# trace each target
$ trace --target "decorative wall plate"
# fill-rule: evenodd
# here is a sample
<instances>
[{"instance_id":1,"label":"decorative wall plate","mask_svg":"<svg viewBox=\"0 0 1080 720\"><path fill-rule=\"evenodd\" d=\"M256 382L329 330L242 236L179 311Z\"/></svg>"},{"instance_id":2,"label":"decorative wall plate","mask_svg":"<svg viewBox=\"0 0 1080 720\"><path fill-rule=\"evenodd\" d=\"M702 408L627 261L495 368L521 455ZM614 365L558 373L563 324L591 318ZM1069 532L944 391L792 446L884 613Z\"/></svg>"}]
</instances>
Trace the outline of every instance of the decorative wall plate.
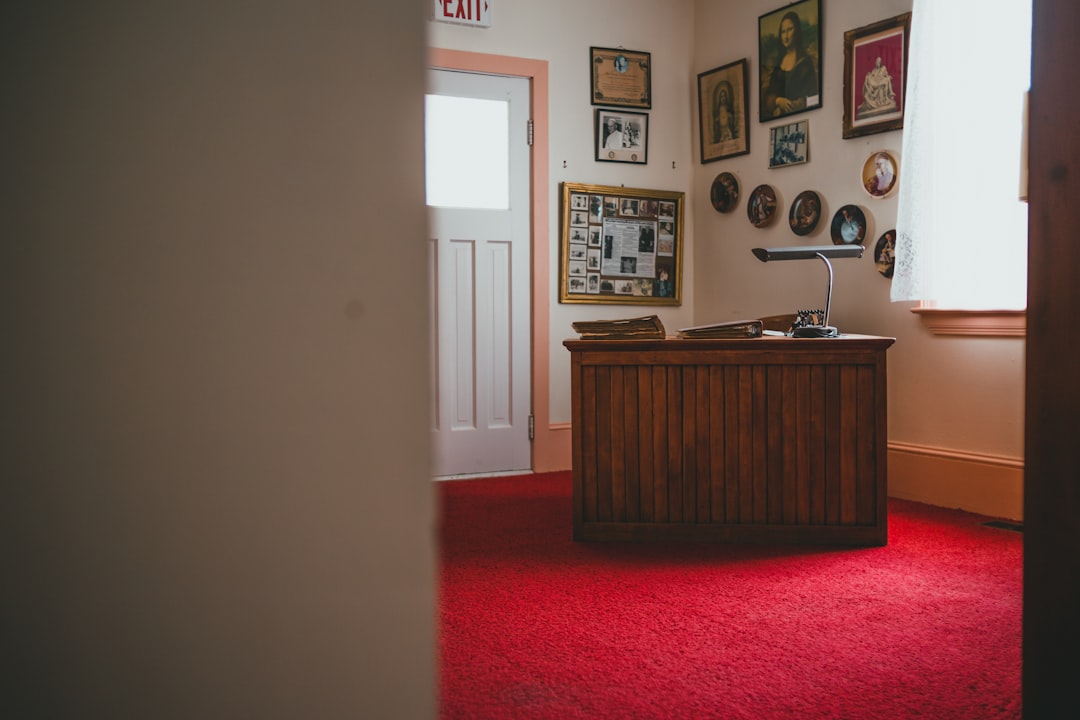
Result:
<instances>
[{"instance_id":1,"label":"decorative wall plate","mask_svg":"<svg viewBox=\"0 0 1080 720\"><path fill-rule=\"evenodd\" d=\"M896 187L898 183L899 165L895 157L889 151L879 150L871 154L864 163L861 174L862 186L870 196L876 198L882 198L888 196Z\"/></svg>"},{"instance_id":2,"label":"decorative wall plate","mask_svg":"<svg viewBox=\"0 0 1080 720\"><path fill-rule=\"evenodd\" d=\"M817 226L821 217L822 205L819 195L815 191L808 190L800 193L795 199L789 211L789 224L791 229L796 235L805 236L812 232Z\"/></svg>"},{"instance_id":3,"label":"decorative wall plate","mask_svg":"<svg viewBox=\"0 0 1080 720\"><path fill-rule=\"evenodd\" d=\"M751 193L747 208L748 219L756 227L761 228L767 226L772 220L777 208L776 195L772 187L765 183L756 187Z\"/></svg>"},{"instance_id":4,"label":"decorative wall plate","mask_svg":"<svg viewBox=\"0 0 1080 720\"><path fill-rule=\"evenodd\" d=\"M837 245L857 245L864 244L867 226L865 215L857 205L845 205L839 209L832 219L831 228L831 235L833 243Z\"/></svg>"},{"instance_id":5,"label":"decorative wall plate","mask_svg":"<svg viewBox=\"0 0 1080 720\"><path fill-rule=\"evenodd\" d=\"M731 172L723 172L716 176L711 186L710 199L713 206L718 212L725 213L732 211L737 207L739 200L739 184L737 179Z\"/></svg>"},{"instance_id":6,"label":"decorative wall plate","mask_svg":"<svg viewBox=\"0 0 1080 720\"><path fill-rule=\"evenodd\" d=\"M896 233L895 229L890 229L883 234L877 241L874 252L874 259L876 268L881 275L887 278L892 278L894 273L895 245Z\"/></svg>"}]
</instances>

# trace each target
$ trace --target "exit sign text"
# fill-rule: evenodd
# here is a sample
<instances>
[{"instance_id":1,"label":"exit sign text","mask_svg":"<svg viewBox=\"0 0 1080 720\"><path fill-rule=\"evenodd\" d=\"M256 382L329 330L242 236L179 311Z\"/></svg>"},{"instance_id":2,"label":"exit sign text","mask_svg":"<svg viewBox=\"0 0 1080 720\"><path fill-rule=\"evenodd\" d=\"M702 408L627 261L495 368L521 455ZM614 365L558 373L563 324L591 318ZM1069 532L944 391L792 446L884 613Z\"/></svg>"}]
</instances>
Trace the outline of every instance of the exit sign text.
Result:
<instances>
[{"instance_id":1,"label":"exit sign text","mask_svg":"<svg viewBox=\"0 0 1080 720\"><path fill-rule=\"evenodd\" d=\"M434 0L434 20L444 22L463 24L481 27L491 27L491 0Z\"/></svg>"}]
</instances>

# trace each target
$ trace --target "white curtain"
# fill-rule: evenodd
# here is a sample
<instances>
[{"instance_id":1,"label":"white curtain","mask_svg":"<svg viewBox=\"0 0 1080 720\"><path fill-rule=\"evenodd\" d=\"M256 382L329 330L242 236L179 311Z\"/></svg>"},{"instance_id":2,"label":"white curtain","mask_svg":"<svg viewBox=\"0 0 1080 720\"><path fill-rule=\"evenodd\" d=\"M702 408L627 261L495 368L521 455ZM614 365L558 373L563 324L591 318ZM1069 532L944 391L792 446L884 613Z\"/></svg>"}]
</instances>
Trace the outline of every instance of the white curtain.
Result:
<instances>
[{"instance_id":1,"label":"white curtain","mask_svg":"<svg viewBox=\"0 0 1080 720\"><path fill-rule=\"evenodd\" d=\"M942 307L973 309L1025 308L1026 301L1027 208L1019 199L1020 149L1024 95L1030 83L1031 0L1005 0L989 5L968 0L913 0L898 206L896 255L891 293L892 301L928 300Z\"/></svg>"}]
</instances>

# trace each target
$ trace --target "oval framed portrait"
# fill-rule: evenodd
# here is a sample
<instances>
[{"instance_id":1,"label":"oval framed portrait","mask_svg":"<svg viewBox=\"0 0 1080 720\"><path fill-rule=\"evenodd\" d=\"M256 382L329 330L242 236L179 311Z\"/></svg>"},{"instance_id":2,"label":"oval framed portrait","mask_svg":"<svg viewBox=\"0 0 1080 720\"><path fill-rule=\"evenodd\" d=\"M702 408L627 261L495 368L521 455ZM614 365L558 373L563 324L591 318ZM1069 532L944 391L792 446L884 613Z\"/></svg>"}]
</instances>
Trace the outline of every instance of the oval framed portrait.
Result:
<instances>
[{"instance_id":1,"label":"oval framed portrait","mask_svg":"<svg viewBox=\"0 0 1080 720\"><path fill-rule=\"evenodd\" d=\"M820 196L815 191L807 190L797 195L793 202L789 211L789 224L792 231L799 236L805 236L812 232L818 225L820 219L822 208Z\"/></svg>"},{"instance_id":2,"label":"oval framed portrait","mask_svg":"<svg viewBox=\"0 0 1080 720\"><path fill-rule=\"evenodd\" d=\"M856 245L863 244L866 236L867 226L865 215L857 205L845 205L837 211L832 220L831 227L831 237L834 244L839 245Z\"/></svg>"},{"instance_id":3,"label":"oval framed portrait","mask_svg":"<svg viewBox=\"0 0 1080 720\"><path fill-rule=\"evenodd\" d=\"M710 192L710 198L713 208L721 213L729 213L737 207L739 200L739 184L737 179L731 172L723 172L716 176L712 184Z\"/></svg>"},{"instance_id":4,"label":"oval framed portrait","mask_svg":"<svg viewBox=\"0 0 1080 720\"><path fill-rule=\"evenodd\" d=\"M751 192L747 207L747 215L752 225L758 228L763 228L771 222L775 214L777 207L776 195L774 189L766 183L758 186Z\"/></svg>"},{"instance_id":5,"label":"oval framed portrait","mask_svg":"<svg viewBox=\"0 0 1080 720\"><path fill-rule=\"evenodd\" d=\"M872 198L883 198L891 194L898 185L899 165L895 157L889 151L879 150L871 154L864 163L862 170L861 177L863 188Z\"/></svg>"},{"instance_id":6,"label":"oval framed portrait","mask_svg":"<svg viewBox=\"0 0 1080 720\"><path fill-rule=\"evenodd\" d=\"M874 251L874 256L875 266L879 273L886 278L892 278L894 273L895 251L895 245L896 233L895 229L890 229L881 235L876 244Z\"/></svg>"}]
</instances>

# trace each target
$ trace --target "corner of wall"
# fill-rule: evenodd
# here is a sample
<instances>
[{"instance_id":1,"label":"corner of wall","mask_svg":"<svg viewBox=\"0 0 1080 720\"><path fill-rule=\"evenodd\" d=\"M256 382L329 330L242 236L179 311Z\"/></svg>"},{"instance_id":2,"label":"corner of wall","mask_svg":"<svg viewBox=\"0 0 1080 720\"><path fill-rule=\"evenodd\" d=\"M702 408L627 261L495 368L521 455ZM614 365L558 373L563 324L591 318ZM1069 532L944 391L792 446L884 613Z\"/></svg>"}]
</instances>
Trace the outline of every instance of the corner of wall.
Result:
<instances>
[{"instance_id":1,"label":"corner of wall","mask_svg":"<svg viewBox=\"0 0 1080 720\"><path fill-rule=\"evenodd\" d=\"M961 452L895 442L888 444L888 496L943 507L959 509L987 516L1017 520L1023 520L1023 494L1024 464L1022 460Z\"/></svg>"}]
</instances>

